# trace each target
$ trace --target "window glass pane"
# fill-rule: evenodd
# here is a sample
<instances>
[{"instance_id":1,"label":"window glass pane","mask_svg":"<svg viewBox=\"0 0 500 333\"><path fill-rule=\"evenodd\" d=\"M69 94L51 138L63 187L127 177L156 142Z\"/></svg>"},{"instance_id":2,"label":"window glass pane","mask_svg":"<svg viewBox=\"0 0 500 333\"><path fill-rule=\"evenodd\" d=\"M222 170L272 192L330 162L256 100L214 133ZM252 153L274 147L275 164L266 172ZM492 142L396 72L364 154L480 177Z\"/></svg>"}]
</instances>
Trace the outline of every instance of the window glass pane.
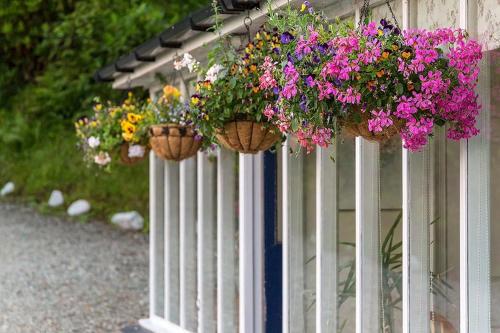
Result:
<instances>
[{"instance_id":1,"label":"window glass pane","mask_svg":"<svg viewBox=\"0 0 500 333\"><path fill-rule=\"evenodd\" d=\"M491 182L490 186L491 196L490 200L491 208L490 219L491 223L490 227L491 253L491 307L492 333L500 333L500 295L500 243L496 240L500 239L500 167L500 131L500 49L488 52L486 56L486 66L482 69L488 72L481 74L488 76L491 80L487 82L485 88L490 91L479 91L479 93L489 97L489 102L487 106L490 110L490 127L491 138L490 136L490 147L491 151L490 162Z\"/></svg>"},{"instance_id":2,"label":"window glass pane","mask_svg":"<svg viewBox=\"0 0 500 333\"><path fill-rule=\"evenodd\" d=\"M402 332L402 245L401 241L402 237L402 144L399 137L395 136L389 140L380 144L380 218L381 222L380 239L381 264L382 274L381 278L382 302L382 317L381 325L385 329L381 332L388 333Z\"/></svg>"},{"instance_id":3,"label":"window glass pane","mask_svg":"<svg viewBox=\"0 0 500 333\"><path fill-rule=\"evenodd\" d=\"M346 333L354 333L356 328L355 323L355 276L355 179L355 140L352 138L339 138L339 142L337 146L338 184L338 242L337 246L338 250L338 318L339 332Z\"/></svg>"}]
</instances>

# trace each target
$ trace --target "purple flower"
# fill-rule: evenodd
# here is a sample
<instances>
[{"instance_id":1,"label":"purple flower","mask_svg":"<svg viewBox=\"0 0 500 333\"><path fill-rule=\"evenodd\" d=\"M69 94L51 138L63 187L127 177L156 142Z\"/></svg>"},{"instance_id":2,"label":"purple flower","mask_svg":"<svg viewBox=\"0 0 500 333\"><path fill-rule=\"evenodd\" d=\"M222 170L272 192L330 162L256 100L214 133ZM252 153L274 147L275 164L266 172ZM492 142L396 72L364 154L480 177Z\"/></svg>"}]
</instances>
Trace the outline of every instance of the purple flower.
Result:
<instances>
[{"instance_id":1,"label":"purple flower","mask_svg":"<svg viewBox=\"0 0 500 333\"><path fill-rule=\"evenodd\" d=\"M326 44L319 44L317 47L317 49L320 53L324 55L325 54L326 54L328 47L328 45Z\"/></svg>"},{"instance_id":2,"label":"purple flower","mask_svg":"<svg viewBox=\"0 0 500 333\"><path fill-rule=\"evenodd\" d=\"M307 97L304 95L302 95L300 99L300 101L299 105L301 109L305 112L309 111L308 110L307 103Z\"/></svg>"},{"instance_id":3,"label":"purple flower","mask_svg":"<svg viewBox=\"0 0 500 333\"><path fill-rule=\"evenodd\" d=\"M281 90L277 87L275 87L273 88L273 92L275 95L279 95L280 91Z\"/></svg>"},{"instance_id":4,"label":"purple flower","mask_svg":"<svg viewBox=\"0 0 500 333\"><path fill-rule=\"evenodd\" d=\"M283 32L281 36L281 43L284 44L288 44L292 41L294 40L294 36L288 32Z\"/></svg>"},{"instance_id":5,"label":"purple flower","mask_svg":"<svg viewBox=\"0 0 500 333\"><path fill-rule=\"evenodd\" d=\"M310 75L306 77L305 82L308 87L314 87L315 83L315 82L314 78Z\"/></svg>"}]
</instances>

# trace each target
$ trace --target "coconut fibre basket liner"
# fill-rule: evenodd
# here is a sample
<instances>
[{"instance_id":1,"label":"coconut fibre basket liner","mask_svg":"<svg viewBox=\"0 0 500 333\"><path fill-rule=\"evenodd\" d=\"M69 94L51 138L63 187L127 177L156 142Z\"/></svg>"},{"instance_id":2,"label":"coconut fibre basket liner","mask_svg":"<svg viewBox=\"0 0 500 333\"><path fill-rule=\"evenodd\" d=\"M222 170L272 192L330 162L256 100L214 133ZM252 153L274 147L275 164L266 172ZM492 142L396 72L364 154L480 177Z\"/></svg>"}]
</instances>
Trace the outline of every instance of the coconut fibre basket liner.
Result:
<instances>
[{"instance_id":1,"label":"coconut fibre basket liner","mask_svg":"<svg viewBox=\"0 0 500 333\"><path fill-rule=\"evenodd\" d=\"M150 143L151 147L157 156L163 159L173 161L180 161L186 159L195 155L201 146L201 140L196 140L196 134L191 126L184 126L177 124L167 124L163 125L153 125L150 129Z\"/></svg>"},{"instance_id":2,"label":"coconut fibre basket liner","mask_svg":"<svg viewBox=\"0 0 500 333\"><path fill-rule=\"evenodd\" d=\"M218 130L216 136L220 144L229 149L235 151L242 153L256 154L260 151L264 151L270 148L281 138L281 134L277 128L269 124L251 121L249 120L234 120L226 123L223 128Z\"/></svg>"}]
</instances>

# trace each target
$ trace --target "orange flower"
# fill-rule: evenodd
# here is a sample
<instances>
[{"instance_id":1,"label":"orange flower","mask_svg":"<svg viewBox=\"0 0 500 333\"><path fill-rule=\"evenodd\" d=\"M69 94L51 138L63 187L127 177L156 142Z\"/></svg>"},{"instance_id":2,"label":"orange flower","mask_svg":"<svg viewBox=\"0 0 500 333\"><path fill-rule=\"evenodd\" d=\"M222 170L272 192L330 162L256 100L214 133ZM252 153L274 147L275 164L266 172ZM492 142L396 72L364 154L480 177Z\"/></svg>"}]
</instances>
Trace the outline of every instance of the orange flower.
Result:
<instances>
[{"instance_id":1,"label":"orange flower","mask_svg":"<svg viewBox=\"0 0 500 333\"><path fill-rule=\"evenodd\" d=\"M408 59L411 55L411 52L405 51L403 53L402 51L402 56L404 59Z\"/></svg>"},{"instance_id":2,"label":"orange flower","mask_svg":"<svg viewBox=\"0 0 500 333\"><path fill-rule=\"evenodd\" d=\"M381 78L385 73L383 69L381 70L377 72L376 71L376 76L379 78Z\"/></svg>"},{"instance_id":3,"label":"orange flower","mask_svg":"<svg viewBox=\"0 0 500 333\"><path fill-rule=\"evenodd\" d=\"M252 89L254 93L258 93L259 91L259 87L253 87Z\"/></svg>"}]
</instances>

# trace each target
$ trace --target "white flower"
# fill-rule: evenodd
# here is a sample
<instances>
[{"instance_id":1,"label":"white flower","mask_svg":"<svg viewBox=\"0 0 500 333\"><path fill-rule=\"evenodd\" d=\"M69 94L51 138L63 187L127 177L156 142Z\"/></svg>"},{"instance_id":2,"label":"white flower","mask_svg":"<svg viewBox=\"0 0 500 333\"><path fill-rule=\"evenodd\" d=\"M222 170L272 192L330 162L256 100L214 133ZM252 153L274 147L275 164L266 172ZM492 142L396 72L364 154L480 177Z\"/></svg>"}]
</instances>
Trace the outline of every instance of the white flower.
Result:
<instances>
[{"instance_id":1,"label":"white flower","mask_svg":"<svg viewBox=\"0 0 500 333\"><path fill-rule=\"evenodd\" d=\"M182 60L178 59L176 60L175 60L173 64L175 69L175 70L179 71L180 70L184 67L183 62Z\"/></svg>"},{"instance_id":2,"label":"white flower","mask_svg":"<svg viewBox=\"0 0 500 333\"><path fill-rule=\"evenodd\" d=\"M215 64L207 71L206 75L205 80L212 82L212 83L216 81L219 77L219 76L224 69L223 65Z\"/></svg>"},{"instance_id":3,"label":"white flower","mask_svg":"<svg viewBox=\"0 0 500 333\"><path fill-rule=\"evenodd\" d=\"M88 140L87 142L90 148L95 148L99 146L100 145L100 141L98 137L91 136Z\"/></svg>"},{"instance_id":4,"label":"white flower","mask_svg":"<svg viewBox=\"0 0 500 333\"><path fill-rule=\"evenodd\" d=\"M130 145L128 149L128 157L131 158L140 158L144 156L145 152L145 147L140 145Z\"/></svg>"},{"instance_id":5,"label":"white flower","mask_svg":"<svg viewBox=\"0 0 500 333\"><path fill-rule=\"evenodd\" d=\"M102 150L99 154L94 157L94 162L99 165L104 166L110 163L111 162L111 158L107 152L102 152Z\"/></svg>"},{"instance_id":6,"label":"white flower","mask_svg":"<svg viewBox=\"0 0 500 333\"><path fill-rule=\"evenodd\" d=\"M174 61L174 67L176 70L180 70L185 67L188 67L189 72L192 72L198 68L199 64L199 63L191 54L187 53L185 53L182 58L183 59L178 59Z\"/></svg>"}]
</instances>

